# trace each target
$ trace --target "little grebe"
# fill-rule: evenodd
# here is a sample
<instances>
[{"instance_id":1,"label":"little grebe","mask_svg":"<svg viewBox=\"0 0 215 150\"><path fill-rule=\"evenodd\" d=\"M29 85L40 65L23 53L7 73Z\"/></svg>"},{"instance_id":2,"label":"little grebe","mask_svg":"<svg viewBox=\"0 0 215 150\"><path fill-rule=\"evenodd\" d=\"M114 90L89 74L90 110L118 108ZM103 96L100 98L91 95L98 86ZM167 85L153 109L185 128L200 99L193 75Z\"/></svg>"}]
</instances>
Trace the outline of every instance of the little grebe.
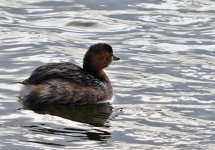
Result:
<instances>
[{"instance_id":1,"label":"little grebe","mask_svg":"<svg viewBox=\"0 0 215 150\"><path fill-rule=\"evenodd\" d=\"M83 69L80 67L74 64L66 62L67 63L52 63L41 66L35 69L32 73L30 77L22 82L23 86L20 97L23 102L28 104L32 103L36 104L49 103L68 104L72 104L79 103L77 104L95 103L107 100L112 98L112 88L111 83L109 79L103 70L104 68L108 67L113 60L119 60L119 58L113 55L113 51L111 46L107 44L103 43L98 43L90 46L85 55L83 61Z\"/></svg>"}]
</instances>

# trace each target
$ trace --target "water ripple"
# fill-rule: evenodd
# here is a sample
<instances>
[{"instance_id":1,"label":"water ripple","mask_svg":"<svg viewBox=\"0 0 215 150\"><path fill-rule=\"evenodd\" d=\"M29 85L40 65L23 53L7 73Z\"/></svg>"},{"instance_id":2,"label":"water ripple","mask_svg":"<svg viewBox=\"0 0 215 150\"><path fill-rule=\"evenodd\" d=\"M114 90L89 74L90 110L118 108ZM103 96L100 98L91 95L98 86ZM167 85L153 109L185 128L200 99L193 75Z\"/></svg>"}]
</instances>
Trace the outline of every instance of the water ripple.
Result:
<instances>
[{"instance_id":1,"label":"water ripple","mask_svg":"<svg viewBox=\"0 0 215 150\"><path fill-rule=\"evenodd\" d=\"M2 0L0 6L0 41L1 45L0 60L0 114L0 148L41 149L107 149L210 149L214 147L213 141L215 136L214 124L215 68L214 56L215 34L214 14L215 2L211 0L156 0L144 1L139 0L131 1L126 0L114 1L77 0L69 1L29 0L31 1L16 0L12 1ZM96 106L76 107L55 106L35 108L23 107L18 101L17 97L20 85L13 82L21 81L27 77L33 69L45 63L70 61L81 65L83 56L88 46L98 42L107 42L113 46L115 54L121 58L120 62L113 63L106 71L112 82L114 89L114 98L112 104L107 106L101 105Z\"/></svg>"}]
</instances>

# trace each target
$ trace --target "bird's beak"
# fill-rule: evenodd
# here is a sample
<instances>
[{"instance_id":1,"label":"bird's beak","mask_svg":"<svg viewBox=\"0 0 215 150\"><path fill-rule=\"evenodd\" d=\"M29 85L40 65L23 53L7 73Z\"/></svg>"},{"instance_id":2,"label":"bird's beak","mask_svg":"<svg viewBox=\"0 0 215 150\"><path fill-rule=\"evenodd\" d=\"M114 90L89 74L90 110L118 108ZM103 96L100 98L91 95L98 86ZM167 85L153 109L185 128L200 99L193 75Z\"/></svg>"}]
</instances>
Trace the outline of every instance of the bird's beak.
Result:
<instances>
[{"instance_id":1,"label":"bird's beak","mask_svg":"<svg viewBox=\"0 0 215 150\"><path fill-rule=\"evenodd\" d=\"M113 61L117 61L121 59L120 58L114 55L113 56Z\"/></svg>"}]
</instances>

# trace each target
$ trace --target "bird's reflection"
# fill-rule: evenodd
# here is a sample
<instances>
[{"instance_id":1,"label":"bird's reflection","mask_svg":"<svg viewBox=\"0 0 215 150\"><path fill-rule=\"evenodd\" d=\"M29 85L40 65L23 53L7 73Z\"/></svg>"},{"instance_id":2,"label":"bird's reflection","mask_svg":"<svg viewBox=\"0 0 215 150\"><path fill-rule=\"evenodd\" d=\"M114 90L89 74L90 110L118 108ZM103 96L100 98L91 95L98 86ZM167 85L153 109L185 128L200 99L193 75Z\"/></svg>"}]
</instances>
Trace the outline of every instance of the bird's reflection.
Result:
<instances>
[{"instance_id":1,"label":"bird's reflection","mask_svg":"<svg viewBox=\"0 0 215 150\"><path fill-rule=\"evenodd\" d=\"M108 127L109 127L109 123L108 125L107 120L110 116L112 112L112 107L110 103L98 103L98 104L78 105L61 105L57 104L41 105L29 105L24 104L24 108L26 109L30 109L36 112L37 113L44 114L48 114L61 117L64 118L69 119L73 121L90 124L91 125L99 127L103 126Z\"/></svg>"}]
</instances>

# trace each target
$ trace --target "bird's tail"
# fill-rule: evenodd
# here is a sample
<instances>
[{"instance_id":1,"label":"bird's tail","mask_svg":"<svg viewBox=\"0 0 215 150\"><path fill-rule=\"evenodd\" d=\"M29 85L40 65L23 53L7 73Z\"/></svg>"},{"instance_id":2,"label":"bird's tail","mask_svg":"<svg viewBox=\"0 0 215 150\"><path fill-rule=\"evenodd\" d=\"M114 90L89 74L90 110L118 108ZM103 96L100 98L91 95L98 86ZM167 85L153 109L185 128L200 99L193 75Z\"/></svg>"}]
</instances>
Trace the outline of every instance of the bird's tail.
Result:
<instances>
[{"instance_id":1,"label":"bird's tail","mask_svg":"<svg viewBox=\"0 0 215 150\"><path fill-rule=\"evenodd\" d=\"M17 84L24 84L23 80L22 82L18 81L15 82L11 82Z\"/></svg>"},{"instance_id":2,"label":"bird's tail","mask_svg":"<svg viewBox=\"0 0 215 150\"><path fill-rule=\"evenodd\" d=\"M28 84L28 82L29 84L28 79L23 80L25 81L17 81L12 83L23 84Z\"/></svg>"}]
</instances>

